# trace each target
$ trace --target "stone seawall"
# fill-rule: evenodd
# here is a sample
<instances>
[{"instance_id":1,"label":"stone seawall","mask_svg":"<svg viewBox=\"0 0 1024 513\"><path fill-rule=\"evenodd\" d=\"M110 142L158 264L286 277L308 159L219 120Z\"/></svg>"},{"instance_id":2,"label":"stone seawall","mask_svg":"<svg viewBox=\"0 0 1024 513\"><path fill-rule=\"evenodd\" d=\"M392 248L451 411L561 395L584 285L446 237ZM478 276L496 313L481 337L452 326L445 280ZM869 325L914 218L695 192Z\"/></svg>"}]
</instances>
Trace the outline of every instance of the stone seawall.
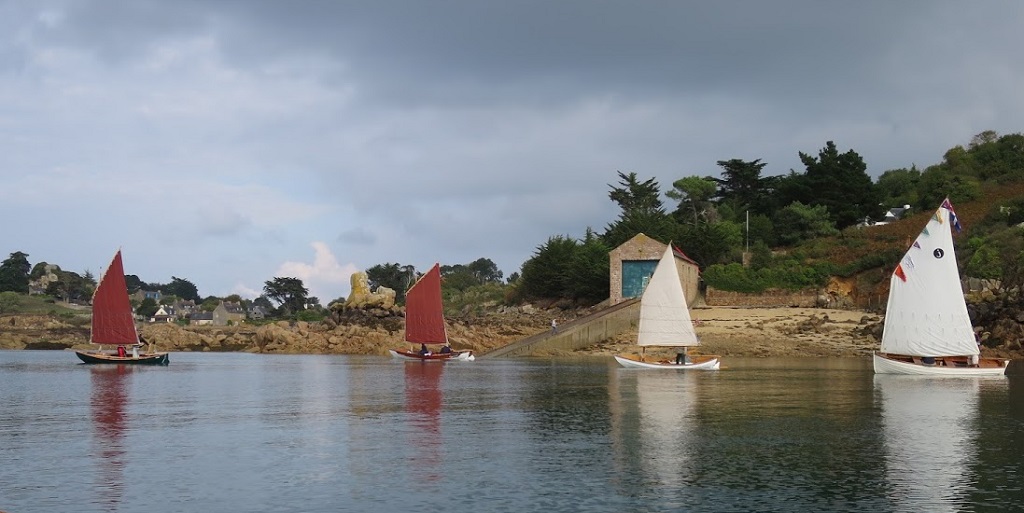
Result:
<instances>
[{"instance_id":1,"label":"stone seawall","mask_svg":"<svg viewBox=\"0 0 1024 513\"><path fill-rule=\"evenodd\" d=\"M817 289L807 289L795 291L776 289L754 294L719 290L712 287L708 287L705 294L705 302L706 306L727 307L799 307L805 308L823 306L827 306L828 296L822 297Z\"/></svg>"}]
</instances>

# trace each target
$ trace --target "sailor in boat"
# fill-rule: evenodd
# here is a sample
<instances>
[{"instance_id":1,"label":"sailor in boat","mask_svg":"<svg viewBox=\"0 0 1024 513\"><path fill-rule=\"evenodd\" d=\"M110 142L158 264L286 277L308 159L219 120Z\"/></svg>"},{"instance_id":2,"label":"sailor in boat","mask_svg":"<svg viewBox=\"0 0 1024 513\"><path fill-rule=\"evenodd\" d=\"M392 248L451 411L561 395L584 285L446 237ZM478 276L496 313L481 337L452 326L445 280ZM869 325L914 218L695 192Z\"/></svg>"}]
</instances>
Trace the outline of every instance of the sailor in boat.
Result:
<instances>
[{"instance_id":1,"label":"sailor in boat","mask_svg":"<svg viewBox=\"0 0 1024 513\"><path fill-rule=\"evenodd\" d=\"M119 357L125 357L127 356L125 347L123 345L119 345L117 349L117 353Z\"/></svg>"},{"instance_id":2,"label":"sailor in boat","mask_svg":"<svg viewBox=\"0 0 1024 513\"><path fill-rule=\"evenodd\" d=\"M452 349L450 345L450 342L446 342L446 344L441 348L440 353L444 354L448 354L452 353Z\"/></svg>"},{"instance_id":3,"label":"sailor in boat","mask_svg":"<svg viewBox=\"0 0 1024 513\"><path fill-rule=\"evenodd\" d=\"M138 346L137 344L132 346L132 358L134 359L138 359L139 355L138 351L139 345Z\"/></svg>"},{"instance_id":4,"label":"sailor in boat","mask_svg":"<svg viewBox=\"0 0 1024 513\"><path fill-rule=\"evenodd\" d=\"M428 356L431 354L425 343L423 343L418 353L421 356Z\"/></svg>"},{"instance_id":5,"label":"sailor in boat","mask_svg":"<svg viewBox=\"0 0 1024 513\"><path fill-rule=\"evenodd\" d=\"M680 365L691 363L691 360L688 354L688 347L684 347L682 352L676 354L675 364Z\"/></svg>"}]
</instances>

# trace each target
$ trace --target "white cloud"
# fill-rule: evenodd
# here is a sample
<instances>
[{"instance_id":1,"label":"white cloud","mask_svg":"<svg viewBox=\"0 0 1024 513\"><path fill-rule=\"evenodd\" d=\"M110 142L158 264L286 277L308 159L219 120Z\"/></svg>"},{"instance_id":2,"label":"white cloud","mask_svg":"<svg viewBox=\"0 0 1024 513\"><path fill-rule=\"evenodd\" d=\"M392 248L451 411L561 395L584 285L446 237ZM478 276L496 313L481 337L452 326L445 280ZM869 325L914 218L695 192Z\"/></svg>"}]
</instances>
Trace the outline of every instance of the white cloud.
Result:
<instances>
[{"instance_id":1,"label":"white cloud","mask_svg":"<svg viewBox=\"0 0 1024 513\"><path fill-rule=\"evenodd\" d=\"M316 241L311 243L315 253L312 263L289 261L282 263L276 272L275 277L290 277L299 278L310 292L311 296L318 297L324 306L330 301L337 298L347 296L350 291L350 277L359 270L353 263L340 264L328 246L322 242Z\"/></svg>"}]
</instances>

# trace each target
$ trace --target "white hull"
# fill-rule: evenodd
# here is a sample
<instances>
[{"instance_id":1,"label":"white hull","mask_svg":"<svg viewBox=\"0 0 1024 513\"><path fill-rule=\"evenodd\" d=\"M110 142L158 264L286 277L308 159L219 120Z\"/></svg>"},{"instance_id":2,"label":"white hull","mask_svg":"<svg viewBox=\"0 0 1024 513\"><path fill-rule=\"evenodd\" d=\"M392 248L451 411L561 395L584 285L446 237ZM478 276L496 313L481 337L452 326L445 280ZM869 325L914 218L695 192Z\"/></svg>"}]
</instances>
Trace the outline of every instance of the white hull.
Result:
<instances>
[{"instance_id":1,"label":"white hull","mask_svg":"<svg viewBox=\"0 0 1024 513\"><path fill-rule=\"evenodd\" d=\"M703 362L697 363L679 364L673 363L643 362L618 356L614 356L615 360L624 367L629 368L658 369L687 370L719 370L720 366L720 362L718 358L714 358Z\"/></svg>"},{"instance_id":2,"label":"white hull","mask_svg":"<svg viewBox=\"0 0 1024 513\"><path fill-rule=\"evenodd\" d=\"M885 358L876 353L873 356L873 365L875 374L931 375L936 376L1004 376L1008 360L1004 361L1002 367L950 367L903 362Z\"/></svg>"},{"instance_id":3,"label":"white hull","mask_svg":"<svg viewBox=\"0 0 1024 513\"><path fill-rule=\"evenodd\" d=\"M432 353L424 357L414 353L401 352L394 350L389 350L390 355L394 358L403 360L422 361L436 361L440 362L449 361L474 361L475 357L471 351L466 351L450 353L451 357L441 353Z\"/></svg>"}]
</instances>

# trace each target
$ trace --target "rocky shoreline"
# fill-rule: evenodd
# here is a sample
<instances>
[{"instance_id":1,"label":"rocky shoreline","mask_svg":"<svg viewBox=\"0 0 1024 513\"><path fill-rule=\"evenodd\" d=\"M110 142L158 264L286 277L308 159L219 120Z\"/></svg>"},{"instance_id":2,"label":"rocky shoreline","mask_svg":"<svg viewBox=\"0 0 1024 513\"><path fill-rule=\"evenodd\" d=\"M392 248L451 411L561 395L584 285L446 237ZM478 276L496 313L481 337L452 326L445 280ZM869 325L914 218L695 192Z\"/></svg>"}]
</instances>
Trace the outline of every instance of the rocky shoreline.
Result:
<instances>
[{"instance_id":1,"label":"rocky shoreline","mask_svg":"<svg viewBox=\"0 0 1024 513\"><path fill-rule=\"evenodd\" d=\"M763 357L788 356L849 357L867 356L878 347L882 316L864 311L815 308L752 308L698 307L692 312L702 344L698 352L726 356ZM193 326L182 327L172 324L146 324L141 327L142 336L163 351L237 351L270 354L344 354L387 355L388 349L403 346L404 318L396 311L347 309L317 323L297 322L278 322L257 326L245 324L231 327ZM590 312L586 310L539 309L527 306L498 308L489 313L457 316L448 319L449 337L455 349L471 349L480 354L549 329L551 318L557 318L563 323ZM88 349L88 319L17 315L0 317L0 349ZM637 351L635 328L598 345L574 351L544 353L550 357L578 354L605 355ZM1024 359L1020 338L997 345L990 331L983 331L983 355ZM1024 331L1015 319L997 311L994 326L1010 326L1010 330Z\"/></svg>"}]
</instances>

